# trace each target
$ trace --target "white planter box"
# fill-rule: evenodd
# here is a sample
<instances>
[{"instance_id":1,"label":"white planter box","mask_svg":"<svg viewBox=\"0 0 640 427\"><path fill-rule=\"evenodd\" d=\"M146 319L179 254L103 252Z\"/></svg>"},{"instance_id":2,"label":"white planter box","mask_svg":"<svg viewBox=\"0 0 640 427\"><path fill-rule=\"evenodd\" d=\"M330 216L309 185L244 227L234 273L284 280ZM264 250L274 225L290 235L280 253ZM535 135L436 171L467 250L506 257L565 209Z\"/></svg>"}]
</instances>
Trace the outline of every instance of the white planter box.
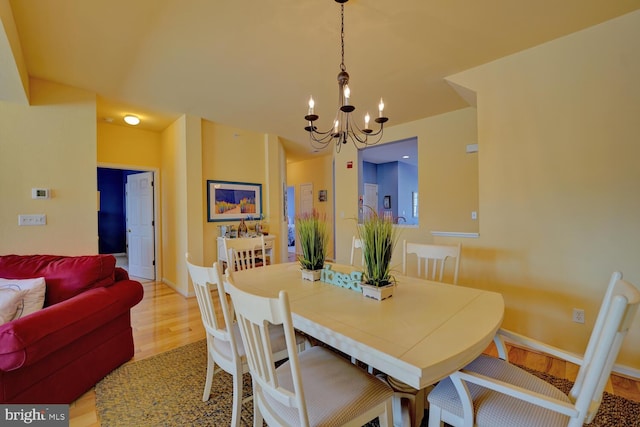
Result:
<instances>
[{"instance_id":1,"label":"white planter box","mask_svg":"<svg viewBox=\"0 0 640 427\"><path fill-rule=\"evenodd\" d=\"M363 296L371 298L381 301L388 298L392 296L396 284L392 284L380 287L377 287L365 284L361 284Z\"/></svg>"},{"instance_id":2,"label":"white planter box","mask_svg":"<svg viewBox=\"0 0 640 427\"><path fill-rule=\"evenodd\" d=\"M302 274L302 278L305 280L314 281L319 281L321 276L321 271L323 270L307 270L303 269L301 270Z\"/></svg>"}]
</instances>

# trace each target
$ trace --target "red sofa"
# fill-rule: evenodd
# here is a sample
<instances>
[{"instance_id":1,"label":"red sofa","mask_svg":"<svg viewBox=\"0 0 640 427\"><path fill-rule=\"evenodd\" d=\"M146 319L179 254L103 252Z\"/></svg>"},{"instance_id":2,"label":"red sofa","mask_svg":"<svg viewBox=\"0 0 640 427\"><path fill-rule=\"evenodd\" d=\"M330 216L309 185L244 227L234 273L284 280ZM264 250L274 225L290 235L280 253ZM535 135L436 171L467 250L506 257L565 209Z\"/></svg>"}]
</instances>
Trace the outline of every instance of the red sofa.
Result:
<instances>
[{"instance_id":1,"label":"red sofa","mask_svg":"<svg viewBox=\"0 0 640 427\"><path fill-rule=\"evenodd\" d=\"M0 403L69 404L88 390L110 372L133 357L134 347L129 310L143 298L143 288L139 282L130 280L126 271L115 266L115 258L110 255L97 255L72 257L48 255L0 255L0 278L13 279L45 277L46 289L43 309L4 324L0 326Z\"/></svg>"}]
</instances>

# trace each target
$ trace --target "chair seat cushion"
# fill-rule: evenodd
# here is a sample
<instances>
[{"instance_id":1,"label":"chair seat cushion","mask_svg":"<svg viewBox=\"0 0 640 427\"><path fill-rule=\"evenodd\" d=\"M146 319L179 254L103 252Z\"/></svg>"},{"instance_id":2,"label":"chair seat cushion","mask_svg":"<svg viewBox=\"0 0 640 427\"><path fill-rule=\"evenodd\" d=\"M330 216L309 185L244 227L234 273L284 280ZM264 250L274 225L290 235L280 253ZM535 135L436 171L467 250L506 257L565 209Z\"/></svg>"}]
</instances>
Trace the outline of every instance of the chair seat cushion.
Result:
<instances>
[{"instance_id":1,"label":"chair seat cushion","mask_svg":"<svg viewBox=\"0 0 640 427\"><path fill-rule=\"evenodd\" d=\"M473 399L477 426L497 427L502 426L566 426L570 417L568 417L501 393L467 382L466 384ZM569 398L559 389L518 367L503 360L485 355L481 355L463 369L471 371L560 400L570 402ZM462 419L463 415L461 402L453 382L448 377L441 381L428 396L429 403L439 407L446 411Z\"/></svg>"},{"instance_id":2,"label":"chair seat cushion","mask_svg":"<svg viewBox=\"0 0 640 427\"><path fill-rule=\"evenodd\" d=\"M379 379L372 376L326 348L316 346L299 353L299 359L302 375L302 380L310 425L317 426L342 425L355 417L363 414L374 405L379 404L392 397L393 391L388 385ZM295 409L286 407L265 394L265 399L272 408L279 408L277 414L286 420L289 425L299 425L298 413ZM293 385L289 360L276 369L280 386L288 390L293 390Z\"/></svg>"}]
</instances>

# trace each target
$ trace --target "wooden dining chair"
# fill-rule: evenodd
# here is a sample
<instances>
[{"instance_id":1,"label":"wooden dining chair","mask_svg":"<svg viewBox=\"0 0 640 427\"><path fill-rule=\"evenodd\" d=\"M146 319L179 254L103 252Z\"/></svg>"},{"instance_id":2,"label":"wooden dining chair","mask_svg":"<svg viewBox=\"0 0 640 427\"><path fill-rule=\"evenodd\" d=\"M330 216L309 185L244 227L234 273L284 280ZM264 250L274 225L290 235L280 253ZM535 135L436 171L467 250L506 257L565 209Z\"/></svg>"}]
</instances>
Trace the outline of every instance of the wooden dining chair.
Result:
<instances>
[{"instance_id":1,"label":"wooden dining chair","mask_svg":"<svg viewBox=\"0 0 640 427\"><path fill-rule=\"evenodd\" d=\"M382 427L392 427L392 390L386 383L371 375L330 350L321 346L312 347L299 352L295 345L293 324L287 292L281 290L277 298L264 297L245 292L235 287L232 276L224 283L234 305L244 345L247 350L247 359L252 379L254 395L254 426L262 426L264 421L271 426L361 426L377 417ZM264 350L271 347L269 331L275 324L284 327L289 357L288 361L277 367L271 354Z\"/></svg>"},{"instance_id":2,"label":"wooden dining chair","mask_svg":"<svg viewBox=\"0 0 640 427\"><path fill-rule=\"evenodd\" d=\"M261 235L253 238L224 238L224 247L227 257L228 265L234 271L239 271L263 266L269 264L270 260L267 259L267 255L264 237Z\"/></svg>"},{"instance_id":3,"label":"wooden dining chair","mask_svg":"<svg viewBox=\"0 0 640 427\"><path fill-rule=\"evenodd\" d=\"M364 255L363 251L362 240L358 238L354 235L352 238L351 252L350 259L350 265L354 265L355 254L356 250L360 249L361 257L361 261L360 265L364 267Z\"/></svg>"},{"instance_id":4,"label":"wooden dining chair","mask_svg":"<svg viewBox=\"0 0 640 427\"><path fill-rule=\"evenodd\" d=\"M424 276L428 279L443 282L447 259L455 258L452 283L457 285L461 245L451 246L413 243L403 240L403 275L407 275L407 269L408 255L416 254L417 260L417 268L418 276L422 278L422 267L424 264ZM422 389L418 390L411 387L392 377L388 377L387 380L394 390L394 397L393 401L394 415L402 412L402 403L406 401L411 427L418 427L421 423L424 411L426 393L427 389Z\"/></svg>"},{"instance_id":5,"label":"wooden dining chair","mask_svg":"<svg viewBox=\"0 0 640 427\"><path fill-rule=\"evenodd\" d=\"M203 395L203 401L209 400L216 366L233 376L233 386L232 427L240 426L240 415L243 391L242 386L242 374L248 371L244 349L237 324L234 320L233 308L228 303L221 279L222 273L220 264L214 262L213 267L205 267L192 264L186 253L186 263L192 281L206 334L207 346L207 369L206 380ZM273 358L278 361L288 357L283 328L272 328L270 338L271 348L274 353ZM294 341L301 346L305 345L304 337L296 336ZM219 301L219 307L214 302L212 292L216 293Z\"/></svg>"},{"instance_id":6,"label":"wooden dining chair","mask_svg":"<svg viewBox=\"0 0 640 427\"><path fill-rule=\"evenodd\" d=\"M453 426L471 427L477 425L504 427L519 425L532 425L550 427L579 427L592 421L600 405L604 389L621 346L640 303L640 291L633 285L623 280L620 273L616 272L612 275L583 358L576 355L509 331L501 330L496 336L499 358L482 355L461 370L441 381L428 395L429 407L429 427L442 426L443 421ZM515 343L573 363L580 366L575 383L568 395L545 381L509 362L504 341Z\"/></svg>"},{"instance_id":7,"label":"wooden dining chair","mask_svg":"<svg viewBox=\"0 0 640 427\"><path fill-rule=\"evenodd\" d=\"M447 260L451 258L455 260L453 271L453 277L452 284L457 284L458 279L461 244L455 245L438 245L413 243L403 240L403 275L407 275L407 265L408 255L415 254L417 258L417 264L418 276L422 278L422 265L424 264L425 271L424 276L430 280L436 280L442 282L444 278L444 274Z\"/></svg>"}]
</instances>

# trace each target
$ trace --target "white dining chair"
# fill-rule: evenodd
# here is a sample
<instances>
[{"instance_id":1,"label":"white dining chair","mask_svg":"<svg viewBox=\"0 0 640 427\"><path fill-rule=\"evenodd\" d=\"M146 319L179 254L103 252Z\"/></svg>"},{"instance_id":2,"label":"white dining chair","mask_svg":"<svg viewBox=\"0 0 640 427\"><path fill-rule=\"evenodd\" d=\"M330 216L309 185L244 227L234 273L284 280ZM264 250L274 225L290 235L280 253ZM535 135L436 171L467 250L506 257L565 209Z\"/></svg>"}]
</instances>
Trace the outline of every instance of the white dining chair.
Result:
<instances>
[{"instance_id":1,"label":"white dining chair","mask_svg":"<svg viewBox=\"0 0 640 427\"><path fill-rule=\"evenodd\" d=\"M298 353L294 338L294 331L288 296L285 291L280 291L277 299L248 293L234 286L232 275L225 282L226 290L230 293L240 327L242 339L247 352L247 360L252 378L254 395L254 426L262 426L264 421L271 426L361 426L379 416L381 427L392 427L392 389L384 382L362 370L334 352L321 346L310 347ZM280 325L284 327L289 357L288 361L277 367L271 354L265 350L271 347L269 331L274 325Z\"/></svg>"},{"instance_id":2,"label":"white dining chair","mask_svg":"<svg viewBox=\"0 0 640 427\"><path fill-rule=\"evenodd\" d=\"M356 250L360 249L361 256L361 260L360 265L364 267L364 255L363 251L362 240L356 237L356 236L352 236L352 241L350 259L350 265L353 266L354 264Z\"/></svg>"},{"instance_id":3,"label":"white dining chair","mask_svg":"<svg viewBox=\"0 0 640 427\"><path fill-rule=\"evenodd\" d=\"M243 238L223 238L225 253L227 256L228 267L231 267L233 271L238 271L265 266L271 262L267 257L267 253L264 238L261 234L260 236Z\"/></svg>"},{"instance_id":4,"label":"white dining chair","mask_svg":"<svg viewBox=\"0 0 640 427\"><path fill-rule=\"evenodd\" d=\"M422 266L424 263L424 277L430 280L436 280L442 282L444 279L444 274L447 260L452 258L455 262L453 269L453 275L452 284L457 284L458 280L459 267L461 248L461 244L455 245L438 245L414 243L403 240L403 275L407 275L407 265L408 255L415 254L417 258L417 265L418 277L422 277Z\"/></svg>"},{"instance_id":5,"label":"white dining chair","mask_svg":"<svg viewBox=\"0 0 640 427\"><path fill-rule=\"evenodd\" d=\"M620 273L616 272L612 275L583 358L573 354L510 331L502 330L495 337L499 358L482 355L461 370L442 380L428 395L429 409L429 427L442 426L443 421L457 427L483 426L506 427L522 425L553 427L579 427L592 421L600 405L604 389L621 346L640 303L640 291L633 285L623 280ZM580 366L575 383L568 395L541 379L509 362L504 341L515 343L573 363Z\"/></svg>"},{"instance_id":6,"label":"white dining chair","mask_svg":"<svg viewBox=\"0 0 640 427\"><path fill-rule=\"evenodd\" d=\"M207 369L205 385L203 395L203 401L209 400L216 366L233 376L233 383L232 426L236 427L240 425L240 415L243 391L242 386L242 374L248 371L244 349L237 324L234 320L233 308L228 303L221 279L222 275L221 266L215 262L212 267L205 267L192 264L186 253L186 264L192 281L206 334L207 346ZM274 353L273 358L278 361L288 357L283 328L272 328L270 338L271 348ZM306 345L304 337L296 336L294 341L301 346ZM219 301L219 310L214 302L212 291L217 293Z\"/></svg>"},{"instance_id":7,"label":"white dining chair","mask_svg":"<svg viewBox=\"0 0 640 427\"><path fill-rule=\"evenodd\" d=\"M431 280L443 281L446 268L447 260L454 259L452 284L457 284L458 276L461 245L438 245L414 243L403 240L403 275L407 275L407 266L409 255L417 255L417 269L418 277L422 277L422 268L424 264L424 276ZM394 415L402 412L402 403L406 402L411 426L416 427L420 425L423 418L427 389L415 389L392 377L388 377L387 380L394 390L394 398L393 403Z\"/></svg>"}]
</instances>

